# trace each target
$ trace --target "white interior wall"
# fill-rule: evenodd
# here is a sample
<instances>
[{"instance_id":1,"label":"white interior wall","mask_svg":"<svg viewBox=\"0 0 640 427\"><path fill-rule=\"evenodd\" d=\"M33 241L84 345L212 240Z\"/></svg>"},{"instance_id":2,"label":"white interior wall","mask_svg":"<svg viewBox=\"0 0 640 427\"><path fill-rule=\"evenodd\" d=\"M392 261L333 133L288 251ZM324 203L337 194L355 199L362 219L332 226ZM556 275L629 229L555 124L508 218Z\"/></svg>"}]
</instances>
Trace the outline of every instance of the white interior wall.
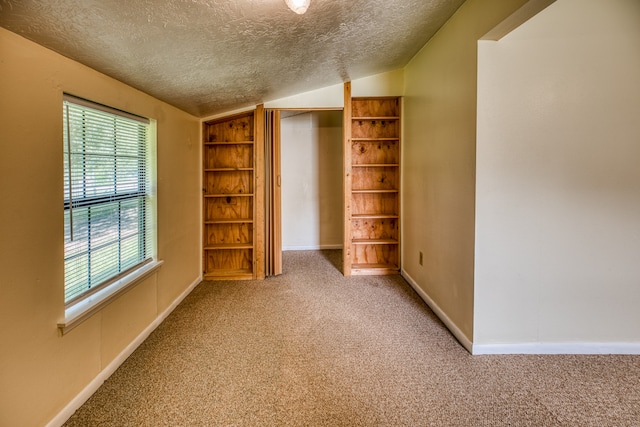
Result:
<instances>
[{"instance_id":1,"label":"white interior wall","mask_svg":"<svg viewBox=\"0 0 640 427\"><path fill-rule=\"evenodd\" d=\"M341 248L343 239L342 162L342 111L314 111L294 115L281 119L282 203L282 242L283 250L297 250Z\"/></svg>"},{"instance_id":2,"label":"white interior wall","mask_svg":"<svg viewBox=\"0 0 640 427\"><path fill-rule=\"evenodd\" d=\"M640 3L636 0L559 0L498 42L479 42L475 274L474 353L533 352L640 352L640 230Z\"/></svg>"}]
</instances>

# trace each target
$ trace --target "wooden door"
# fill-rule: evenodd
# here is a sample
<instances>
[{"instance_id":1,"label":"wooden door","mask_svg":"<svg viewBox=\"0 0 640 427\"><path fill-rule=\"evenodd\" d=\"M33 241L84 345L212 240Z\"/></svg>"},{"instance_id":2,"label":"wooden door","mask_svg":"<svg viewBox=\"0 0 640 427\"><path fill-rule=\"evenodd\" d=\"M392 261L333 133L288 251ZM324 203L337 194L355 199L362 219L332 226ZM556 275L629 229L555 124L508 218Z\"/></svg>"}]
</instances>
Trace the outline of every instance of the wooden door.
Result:
<instances>
[{"instance_id":1,"label":"wooden door","mask_svg":"<svg viewBox=\"0 0 640 427\"><path fill-rule=\"evenodd\" d=\"M266 275L270 276L282 274L282 227L281 220L282 216L281 197L281 140L280 123L281 115L279 110L272 110L267 112L266 117L266 136L265 140L266 166L267 207L266 222Z\"/></svg>"}]
</instances>

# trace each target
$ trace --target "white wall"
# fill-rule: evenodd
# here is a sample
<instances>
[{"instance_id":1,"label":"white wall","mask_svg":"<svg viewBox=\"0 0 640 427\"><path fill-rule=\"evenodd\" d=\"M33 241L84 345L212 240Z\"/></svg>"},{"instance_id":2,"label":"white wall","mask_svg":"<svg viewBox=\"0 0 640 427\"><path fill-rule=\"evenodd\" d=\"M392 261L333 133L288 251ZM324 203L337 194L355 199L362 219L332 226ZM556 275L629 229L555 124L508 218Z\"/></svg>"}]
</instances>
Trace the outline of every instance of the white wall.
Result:
<instances>
[{"instance_id":1,"label":"white wall","mask_svg":"<svg viewBox=\"0 0 640 427\"><path fill-rule=\"evenodd\" d=\"M500 41L479 43L477 168L474 352L623 352L640 350L640 171L640 3L636 0L559 0Z\"/></svg>"},{"instance_id":2,"label":"white wall","mask_svg":"<svg viewBox=\"0 0 640 427\"><path fill-rule=\"evenodd\" d=\"M282 201L282 240L283 250L297 250L327 248L341 248L343 239L342 158L342 111L315 111L295 115L281 119Z\"/></svg>"}]
</instances>

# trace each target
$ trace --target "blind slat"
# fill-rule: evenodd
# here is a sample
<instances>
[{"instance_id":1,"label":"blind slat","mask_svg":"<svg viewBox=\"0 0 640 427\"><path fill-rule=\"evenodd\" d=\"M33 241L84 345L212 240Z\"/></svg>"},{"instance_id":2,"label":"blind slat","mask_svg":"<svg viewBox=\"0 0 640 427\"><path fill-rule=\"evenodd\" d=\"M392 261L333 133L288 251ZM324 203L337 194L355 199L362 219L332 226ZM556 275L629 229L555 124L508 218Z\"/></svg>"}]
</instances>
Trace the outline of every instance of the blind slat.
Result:
<instances>
[{"instance_id":1,"label":"blind slat","mask_svg":"<svg viewBox=\"0 0 640 427\"><path fill-rule=\"evenodd\" d=\"M65 276L65 303L73 302L117 278L124 272L147 261L150 257L149 249L150 229L147 225L148 184L147 179L147 125L149 121L127 113L65 95L64 102L64 172L65 186L64 190Z\"/></svg>"}]
</instances>

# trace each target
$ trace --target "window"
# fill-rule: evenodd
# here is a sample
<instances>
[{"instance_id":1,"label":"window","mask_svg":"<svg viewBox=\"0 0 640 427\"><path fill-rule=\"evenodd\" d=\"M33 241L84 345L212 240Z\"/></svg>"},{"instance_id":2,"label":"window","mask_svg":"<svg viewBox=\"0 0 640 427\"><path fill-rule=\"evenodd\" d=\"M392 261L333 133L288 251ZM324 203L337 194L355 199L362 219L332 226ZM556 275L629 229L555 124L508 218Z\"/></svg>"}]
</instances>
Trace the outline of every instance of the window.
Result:
<instances>
[{"instance_id":1,"label":"window","mask_svg":"<svg viewBox=\"0 0 640 427\"><path fill-rule=\"evenodd\" d=\"M67 95L63 98L64 156L64 229L65 301L67 305L74 303L114 282L153 259L155 242L154 215L154 205L151 191L153 170L149 120L127 113Z\"/></svg>"}]
</instances>

